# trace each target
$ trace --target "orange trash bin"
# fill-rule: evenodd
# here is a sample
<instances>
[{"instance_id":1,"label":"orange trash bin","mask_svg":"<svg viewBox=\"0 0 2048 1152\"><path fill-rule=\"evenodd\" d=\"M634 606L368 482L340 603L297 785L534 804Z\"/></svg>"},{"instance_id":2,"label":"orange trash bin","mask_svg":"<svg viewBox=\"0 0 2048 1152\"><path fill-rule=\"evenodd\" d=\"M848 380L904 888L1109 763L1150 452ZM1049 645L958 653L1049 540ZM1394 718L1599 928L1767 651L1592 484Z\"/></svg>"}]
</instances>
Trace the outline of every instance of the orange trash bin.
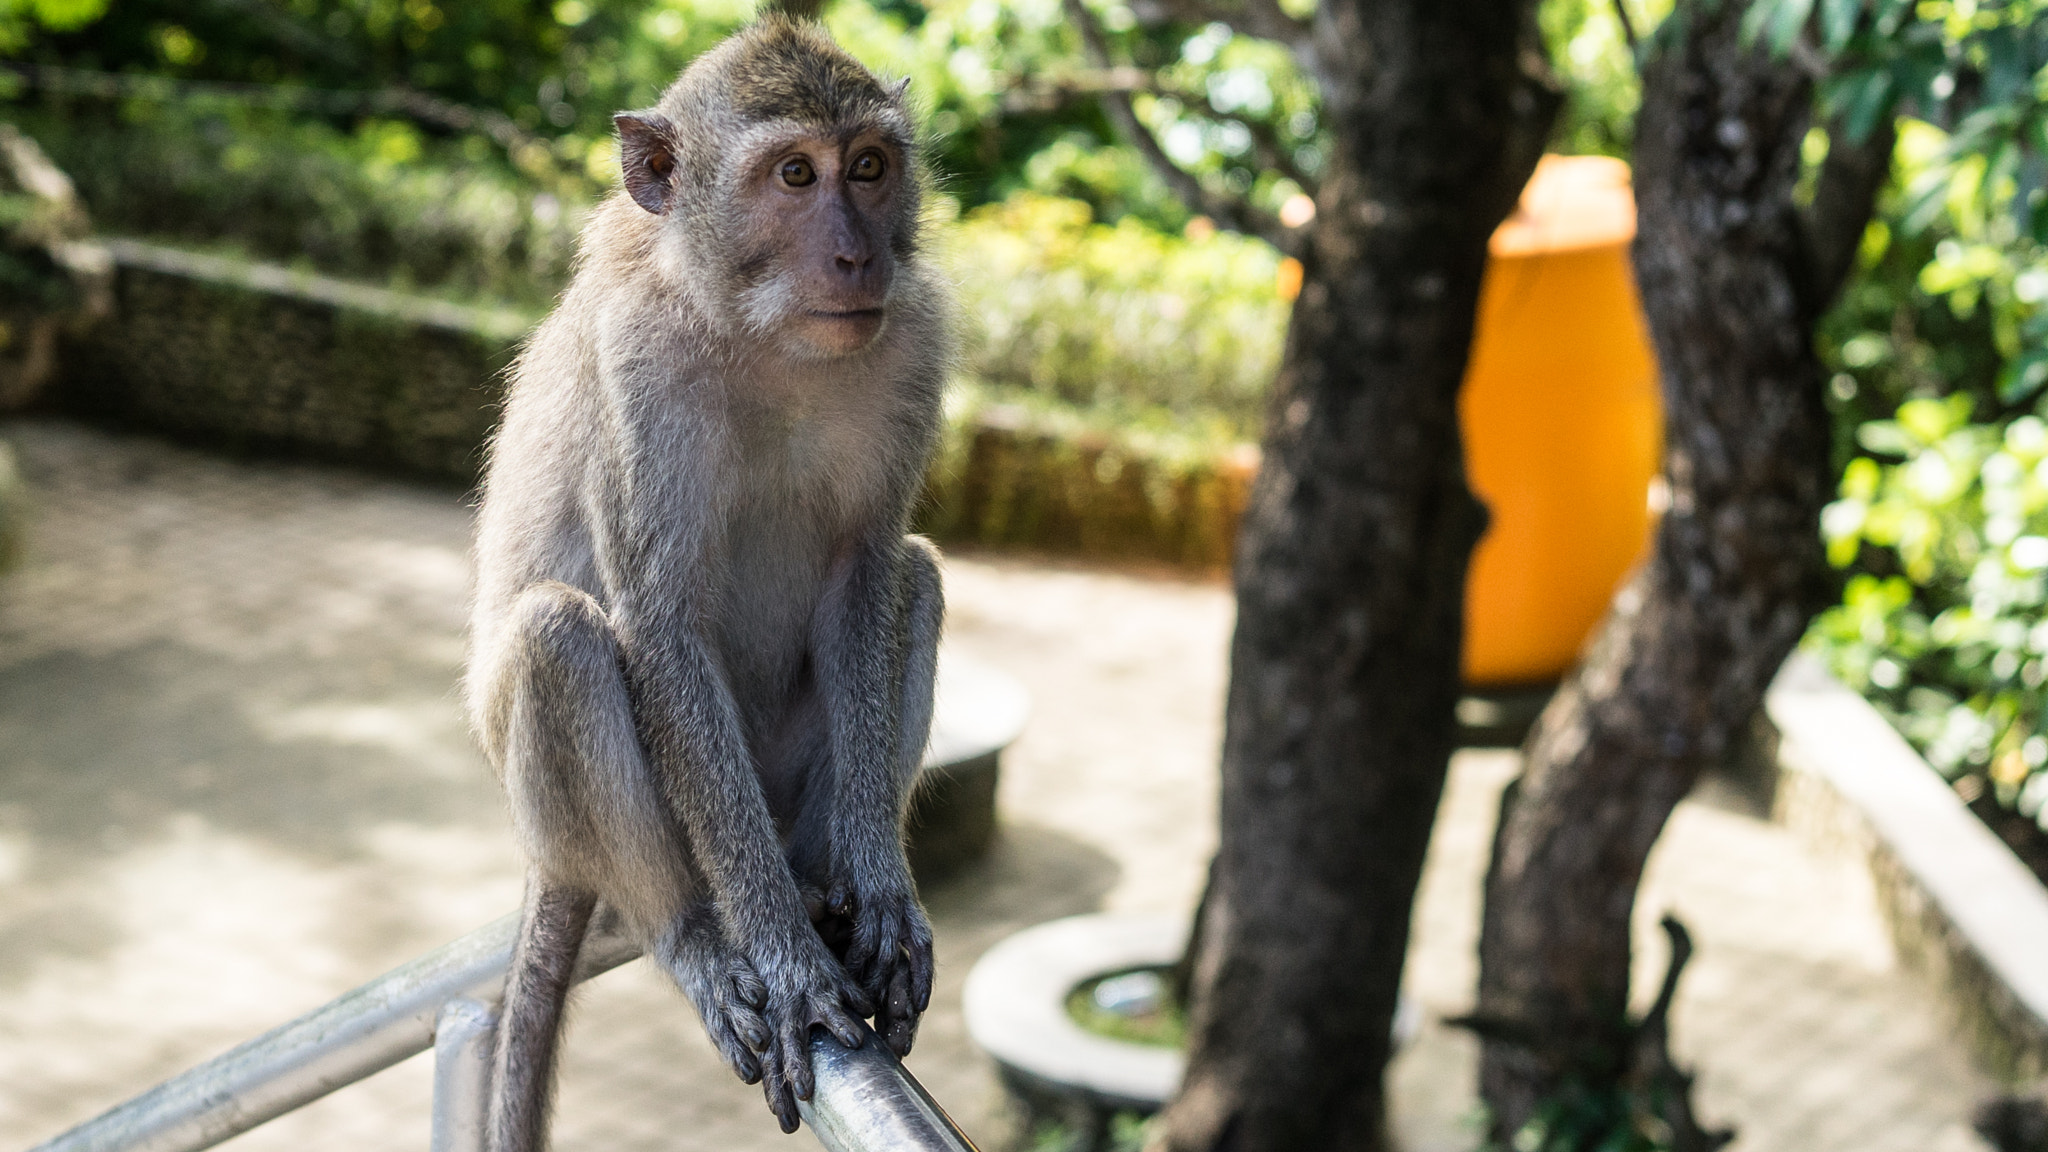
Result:
<instances>
[{"instance_id":1,"label":"orange trash bin","mask_svg":"<svg viewBox=\"0 0 2048 1152\"><path fill-rule=\"evenodd\" d=\"M1647 493L1659 470L1662 428L1655 363L1627 255L1636 224L1629 167L1612 158L1545 156L1526 189L1516 211L1494 234L1481 295L1475 340L1459 404L1469 482L1492 516L1475 552L1468 580L1463 676L1472 686L1505 686L1553 681L1569 669L1647 542L1654 520Z\"/></svg>"}]
</instances>

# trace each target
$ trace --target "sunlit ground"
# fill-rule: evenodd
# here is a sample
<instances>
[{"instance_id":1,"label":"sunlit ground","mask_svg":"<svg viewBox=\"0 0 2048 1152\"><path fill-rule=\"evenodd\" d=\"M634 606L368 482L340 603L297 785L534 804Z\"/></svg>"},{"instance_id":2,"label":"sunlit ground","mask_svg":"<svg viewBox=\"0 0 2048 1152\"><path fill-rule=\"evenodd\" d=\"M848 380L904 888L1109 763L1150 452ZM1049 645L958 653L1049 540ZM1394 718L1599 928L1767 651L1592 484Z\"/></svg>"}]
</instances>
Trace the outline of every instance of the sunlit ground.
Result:
<instances>
[{"instance_id":1,"label":"sunlit ground","mask_svg":"<svg viewBox=\"0 0 2048 1152\"><path fill-rule=\"evenodd\" d=\"M469 516L461 495L314 468L236 463L57 423L6 423L36 497L29 555L0 588L0 1146L30 1144L513 907L521 875L496 787L463 728L456 703ZM1033 719L1004 763L1003 835L989 859L926 893L940 935L941 987L910 1065L971 1133L1000 1148L1007 1123L991 1069L967 1044L957 1004L972 959L1008 931L1086 909L1183 910L1192 904L1213 839L1214 770L1230 606L1225 586L968 554L948 561L949 644L1022 678L1034 696ZM1675 907L1701 943L1677 1010L1677 1050L1703 1073L1701 1105L1710 1121L1740 1124L1743 1152L1958 1152L1979 1147L1962 1121L1987 1086L1946 1031L1930 990L1896 967L1860 867L1754 818L1688 801L1655 857L1639 911L1645 942L1656 913ZM568 1040L556 1142L560 1149L788 1148L754 1093L722 1072L681 999L638 964L585 989ZM1430 1020L1393 1070L1397 1126L1411 1152L1468 1150L1474 1045L1435 1021L1469 1007L1479 879L1508 752L1466 752L1457 760L1419 905L1408 983ZM417 1060L240 1139L234 1147L315 1150L423 1147L429 1065ZM1661 948L1645 947L1645 976L1661 971Z\"/></svg>"}]
</instances>

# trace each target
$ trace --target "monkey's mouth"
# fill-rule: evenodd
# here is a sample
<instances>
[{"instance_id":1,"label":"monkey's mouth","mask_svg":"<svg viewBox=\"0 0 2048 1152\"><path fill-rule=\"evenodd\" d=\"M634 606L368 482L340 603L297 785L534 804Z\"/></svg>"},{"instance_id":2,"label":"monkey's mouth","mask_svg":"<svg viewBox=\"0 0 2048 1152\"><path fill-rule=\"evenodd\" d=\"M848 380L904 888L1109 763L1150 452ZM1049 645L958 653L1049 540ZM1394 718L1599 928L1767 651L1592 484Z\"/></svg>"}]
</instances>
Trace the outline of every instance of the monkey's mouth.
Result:
<instances>
[{"instance_id":1,"label":"monkey's mouth","mask_svg":"<svg viewBox=\"0 0 2048 1152\"><path fill-rule=\"evenodd\" d=\"M861 322L879 321L885 312L880 308L868 308L866 309L832 310L812 310L808 313L815 318L830 320Z\"/></svg>"}]
</instances>

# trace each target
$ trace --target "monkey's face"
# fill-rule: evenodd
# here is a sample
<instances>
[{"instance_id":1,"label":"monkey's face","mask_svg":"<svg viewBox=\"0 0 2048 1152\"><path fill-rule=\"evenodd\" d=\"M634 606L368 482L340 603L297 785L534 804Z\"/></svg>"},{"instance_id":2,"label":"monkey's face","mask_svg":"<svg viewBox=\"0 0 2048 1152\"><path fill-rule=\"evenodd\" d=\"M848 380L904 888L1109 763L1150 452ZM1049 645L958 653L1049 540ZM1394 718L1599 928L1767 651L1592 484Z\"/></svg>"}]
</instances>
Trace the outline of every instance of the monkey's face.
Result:
<instances>
[{"instance_id":1,"label":"monkey's face","mask_svg":"<svg viewBox=\"0 0 2048 1152\"><path fill-rule=\"evenodd\" d=\"M919 188L906 126L893 106L890 119L824 129L789 120L772 120L725 133L724 149L695 149L669 119L655 112L618 115L626 191L643 208L660 217L699 281L701 301L733 327L801 358L846 356L869 348L886 328L898 265L916 251Z\"/></svg>"},{"instance_id":2,"label":"monkey's face","mask_svg":"<svg viewBox=\"0 0 2048 1152\"><path fill-rule=\"evenodd\" d=\"M772 137L746 155L736 167L740 178L728 210L735 225L730 270L736 302L747 326L799 352L830 356L849 355L872 345L885 326L906 206L906 161L903 150L880 131L801 133Z\"/></svg>"}]
</instances>

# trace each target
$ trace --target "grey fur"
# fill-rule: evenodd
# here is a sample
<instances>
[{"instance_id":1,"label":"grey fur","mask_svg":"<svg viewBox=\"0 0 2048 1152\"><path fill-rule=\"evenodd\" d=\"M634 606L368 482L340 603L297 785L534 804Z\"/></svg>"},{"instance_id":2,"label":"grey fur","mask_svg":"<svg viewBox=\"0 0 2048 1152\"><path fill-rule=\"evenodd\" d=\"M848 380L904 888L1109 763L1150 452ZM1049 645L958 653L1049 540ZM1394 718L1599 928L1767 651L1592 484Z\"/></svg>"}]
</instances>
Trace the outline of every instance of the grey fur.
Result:
<instances>
[{"instance_id":1,"label":"grey fur","mask_svg":"<svg viewBox=\"0 0 2048 1152\"><path fill-rule=\"evenodd\" d=\"M892 1046L906 1051L931 990L931 935L902 854L902 809L928 737L942 600L934 550L904 531L937 431L948 349L944 287L919 255L921 175L904 106L812 26L769 18L699 60L630 131L673 156L595 212L572 286L518 360L483 491L467 692L472 721L511 798L515 829L533 870L496 1064L490 1146L498 1152L544 1148L550 1067L567 974L595 899L614 909L695 1004L714 1043L743 1080L760 1079L786 1131L811 1087L806 1035L814 1024L858 1043L856 1016L872 1016ZM805 270L778 238L749 235L749 179L789 134L884 141L905 167L871 254L858 236L828 241L875 263L886 291L879 334L854 352L822 352L793 335L823 273ZM853 213L835 228L860 230L876 222Z\"/></svg>"}]
</instances>

